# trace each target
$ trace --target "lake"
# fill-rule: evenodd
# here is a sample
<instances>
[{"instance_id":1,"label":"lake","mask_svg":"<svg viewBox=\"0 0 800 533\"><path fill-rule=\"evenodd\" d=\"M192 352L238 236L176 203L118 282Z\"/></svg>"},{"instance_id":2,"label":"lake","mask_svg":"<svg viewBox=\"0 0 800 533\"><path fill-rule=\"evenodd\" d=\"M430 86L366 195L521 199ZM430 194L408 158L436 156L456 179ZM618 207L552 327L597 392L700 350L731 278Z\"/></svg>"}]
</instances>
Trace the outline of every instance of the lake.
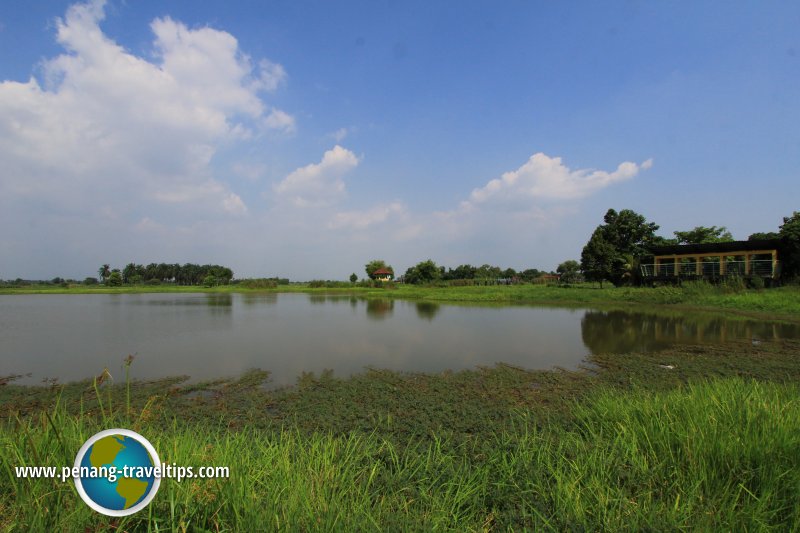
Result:
<instances>
[{"instance_id":1,"label":"lake","mask_svg":"<svg viewBox=\"0 0 800 533\"><path fill-rule=\"evenodd\" d=\"M514 305L497 306L441 304L398 300L363 299L347 296L263 293L219 294L178 294L12 295L0 295L0 375L26 374L18 383L39 383L44 378L58 378L62 383L99 374L105 366L118 381L123 380L122 359L130 353L136 356L130 375L142 379L188 374L194 381L237 375L253 367L271 371L273 386L293 384L301 373L332 369L335 376L345 377L369 367L414 372L437 372L495 365L501 362L530 369L577 368L590 353L658 350L677 344L715 343L745 339L757 341L800 337L800 326L706 314L632 311L602 311L589 309Z\"/></svg>"}]
</instances>

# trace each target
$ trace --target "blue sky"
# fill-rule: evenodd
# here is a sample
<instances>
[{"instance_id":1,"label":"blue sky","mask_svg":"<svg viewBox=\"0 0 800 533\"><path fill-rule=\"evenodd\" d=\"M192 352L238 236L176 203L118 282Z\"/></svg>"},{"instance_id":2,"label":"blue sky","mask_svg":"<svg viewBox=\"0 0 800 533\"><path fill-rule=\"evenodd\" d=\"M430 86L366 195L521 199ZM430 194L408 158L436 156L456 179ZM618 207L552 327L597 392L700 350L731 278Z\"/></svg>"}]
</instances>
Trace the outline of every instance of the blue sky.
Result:
<instances>
[{"instance_id":1,"label":"blue sky","mask_svg":"<svg viewBox=\"0 0 800 533\"><path fill-rule=\"evenodd\" d=\"M467 263L551 270L562 260L575 258L608 208L632 208L660 225L663 236L699 225L725 225L741 240L756 231L772 231L800 205L800 33L800 5L794 3L668 2L563 3L541 2L124 2L7 2L0 5L0 210L0 278L86 277L102 263L213 262L229 265L238 275L344 279L374 257L386 259L398 272L428 257L448 266Z\"/></svg>"}]
</instances>

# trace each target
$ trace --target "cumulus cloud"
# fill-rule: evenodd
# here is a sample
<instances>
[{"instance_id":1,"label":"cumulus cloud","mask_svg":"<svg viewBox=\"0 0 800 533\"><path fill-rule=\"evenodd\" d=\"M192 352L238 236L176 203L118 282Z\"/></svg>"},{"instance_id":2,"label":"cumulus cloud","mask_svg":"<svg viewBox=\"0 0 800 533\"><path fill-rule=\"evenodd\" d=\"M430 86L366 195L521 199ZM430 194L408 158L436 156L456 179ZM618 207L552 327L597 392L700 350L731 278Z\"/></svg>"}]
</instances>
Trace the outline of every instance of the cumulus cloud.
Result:
<instances>
[{"instance_id":1,"label":"cumulus cloud","mask_svg":"<svg viewBox=\"0 0 800 533\"><path fill-rule=\"evenodd\" d=\"M623 162L612 172L590 169L573 170L564 165L560 157L550 157L543 153L535 153L524 165L513 171L506 172L499 178L493 179L481 188L474 189L462 206L467 209L482 205L491 204L508 205L512 204L529 205L536 200L572 200L582 198L596 191L616 183L628 180L636 176L642 170L652 167L652 158L639 165L632 162Z\"/></svg>"},{"instance_id":2,"label":"cumulus cloud","mask_svg":"<svg viewBox=\"0 0 800 533\"><path fill-rule=\"evenodd\" d=\"M345 193L345 186L342 176L359 164L359 158L352 152L336 144L334 148L325 152L320 163L315 163L296 169L288 175L279 183L275 185L274 190L280 197L288 199L292 204L298 207L318 207L332 204L339 200Z\"/></svg>"},{"instance_id":3,"label":"cumulus cloud","mask_svg":"<svg viewBox=\"0 0 800 533\"><path fill-rule=\"evenodd\" d=\"M287 78L282 66L265 60L256 65L239 50L237 40L228 33L207 27L192 29L168 17L152 21L154 61L134 55L105 35L100 26L104 16L104 1L96 0L71 6L64 17L56 21L56 39L66 52L42 63L43 83L33 77L26 82L5 81L0 84L0 157L13 172L4 173L0 187L7 192L35 195L62 194L108 196L124 192L127 204L134 199L159 203L205 202L208 209L240 213L244 202L232 203L230 187L214 178L211 163L220 143L247 138L265 129L294 130L294 120L289 114L264 103L258 91L274 90Z\"/></svg>"}]
</instances>

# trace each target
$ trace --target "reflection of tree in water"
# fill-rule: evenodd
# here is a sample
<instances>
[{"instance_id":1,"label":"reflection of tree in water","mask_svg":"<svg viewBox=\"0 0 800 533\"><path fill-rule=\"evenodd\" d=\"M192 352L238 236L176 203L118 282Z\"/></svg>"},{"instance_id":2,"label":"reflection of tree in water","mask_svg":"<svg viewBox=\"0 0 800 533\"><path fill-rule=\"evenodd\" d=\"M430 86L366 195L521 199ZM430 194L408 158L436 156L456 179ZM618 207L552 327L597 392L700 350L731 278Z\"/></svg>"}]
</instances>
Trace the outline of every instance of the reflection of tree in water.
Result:
<instances>
[{"instance_id":1,"label":"reflection of tree in water","mask_svg":"<svg viewBox=\"0 0 800 533\"><path fill-rule=\"evenodd\" d=\"M440 310L440 305L433 302L428 302L423 301L419 302L416 302L416 310L419 318L429 320L427 321L432 321L433 319Z\"/></svg>"},{"instance_id":2,"label":"reflection of tree in water","mask_svg":"<svg viewBox=\"0 0 800 533\"><path fill-rule=\"evenodd\" d=\"M206 294L206 306L211 307L213 312L230 312L232 308L233 298L231 294Z\"/></svg>"},{"instance_id":3,"label":"reflection of tree in water","mask_svg":"<svg viewBox=\"0 0 800 533\"><path fill-rule=\"evenodd\" d=\"M267 304L272 305L277 303L278 299L278 293L242 293L242 300L245 305L252 305Z\"/></svg>"},{"instance_id":4,"label":"reflection of tree in water","mask_svg":"<svg viewBox=\"0 0 800 533\"><path fill-rule=\"evenodd\" d=\"M314 304L333 303L347 303L352 297L346 296L335 295L315 294L308 294L310 303Z\"/></svg>"},{"instance_id":5,"label":"reflection of tree in water","mask_svg":"<svg viewBox=\"0 0 800 533\"><path fill-rule=\"evenodd\" d=\"M582 338L585 345L594 353L622 353L638 351L655 351L676 344L709 343L718 343L732 340L797 338L800 334L800 327L794 325L766 323L758 321L736 320L729 320L711 315L693 314L678 316L661 315L620 311L587 311L582 320Z\"/></svg>"},{"instance_id":6,"label":"reflection of tree in water","mask_svg":"<svg viewBox=\"0 0 800 533\"><path fill-rule=\"evenodd\" d=\"M665 348L670 343L656 342L655 325L652 321L642 320L642 315L637 315L620 311L603 312L599 311L587 311L581 322L582 334L583 341L592 353L624 353L636 351L651 351Z\"/></svg>"},{"instance_id":7,"label":"reflection of tree in water","mask_svg":"<svg viewBox=\"0 0 800 533\"><path fill-rule=\"evenodd\" d=\"M392 314L394 306L394 301L389 299L367 299L367 316L370 318L379 320L384 319Z\"/></svg>"}]
</instances>

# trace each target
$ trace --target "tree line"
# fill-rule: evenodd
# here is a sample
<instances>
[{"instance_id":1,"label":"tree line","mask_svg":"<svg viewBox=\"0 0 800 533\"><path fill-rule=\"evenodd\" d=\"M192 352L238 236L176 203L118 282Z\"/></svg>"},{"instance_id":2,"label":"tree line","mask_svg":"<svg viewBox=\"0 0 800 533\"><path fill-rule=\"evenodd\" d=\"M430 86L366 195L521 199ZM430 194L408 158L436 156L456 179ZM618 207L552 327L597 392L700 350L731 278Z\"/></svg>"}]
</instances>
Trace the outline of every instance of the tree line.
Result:
<instances>
[{"instance_id":1,"label":"tree line","mask_svg":"<svg viewBox=\"0 0 800 533\"><path fill-rule=\"evenodd\" d=\"M608 209L602 223L596 228L582 251L580 261L568 260L559 264L556 270L562 283L573 283L583 281L611 282L615 285L635 284L638 280L638 267L642 258L652 255L651 250L658 246L728 242L735 240L725 226L700 226L684 231L673 231L674 237L667 238L656 234L660 225L648 221L644 216L629 209L619 211ZM509 268L504 269L487 264L477 267L467 264L460 265L455 268L446 268L429 259L408 268L397 280L401 282L416 284L447 282L452 285L460 281L471 282L532 282L550 273L533 268L520 271ZM778 231L752 233L747 240L779 240L779 256L782 263L782 276L783 280L800 279L800 212L794 212L792 216L783 218L783 224L779 226ZM376 280L375 271L388 270L394 279L394 269L383 260L377 259L365 264L367 279ZM356 283L357 277L354 272L350 277L352 283Z\"/></svg>"},{"instance_id":2,"label":"tree line","mask_svg":"<svg viewBox=\"0 0 800 533\"><path fill-rule=\"evenodd\" d=\"M490 282L505 281L532 282L546 272L533 268L518 271L512 268L503 268L486 264L477 267L469 264L463 264L453 268L437 265L431 258L409 268L397 280L405 283L418 284L431 283L440 281L445 282L462 281ZM394 278L394 269L382 260L376 258L365 265L365 271L369 279L375 280L377 271L388 270ZM350 278L351 282L355 282L356 276L354 272Z\"/></svg>"},{"instance_id":3,"label":"tree line","mask_svg":"<svg viewBox=\"0 0 800 533\"><path fill-rule=\"evenodd\" d=\"M228 267L208 264L204 265L189 263L182 264L152 263L145 265L133 263L129 263L122 269L116 268L112 269L109 264L103 264L98 270L98 274L102 283L112 286L118 286L123 284L162 283L172 283L178 285L204 285L209 286L229 284L233 277L233 271Z\"/></svg>"},{"instance_id":4,"label":"tree line","mask_svg":"<svg viewBox=\"0 0 800 533\"><path fill-rule=\"evenodd\" d=\"M638 264L642 258L650 255L653 247L680 244L700 244L730 242L734 240L731 234L724 226L696 227L690 230L673 232L675 238L666 238L655 234L660 225L647 221L644 216L626 208L619 212L609 208L604 217L604 222L595 229L581 253L580 270L588 281L608 281L618 286L635 282L638 274ZM792 216L783 218L783 223L776 232L762 232L751 234L747 240L770 240L774 239L779 241L779 255L783 264L782 277L788 279L800 277L800 212L794 212Z\"/></svg>"}]
</instances>

